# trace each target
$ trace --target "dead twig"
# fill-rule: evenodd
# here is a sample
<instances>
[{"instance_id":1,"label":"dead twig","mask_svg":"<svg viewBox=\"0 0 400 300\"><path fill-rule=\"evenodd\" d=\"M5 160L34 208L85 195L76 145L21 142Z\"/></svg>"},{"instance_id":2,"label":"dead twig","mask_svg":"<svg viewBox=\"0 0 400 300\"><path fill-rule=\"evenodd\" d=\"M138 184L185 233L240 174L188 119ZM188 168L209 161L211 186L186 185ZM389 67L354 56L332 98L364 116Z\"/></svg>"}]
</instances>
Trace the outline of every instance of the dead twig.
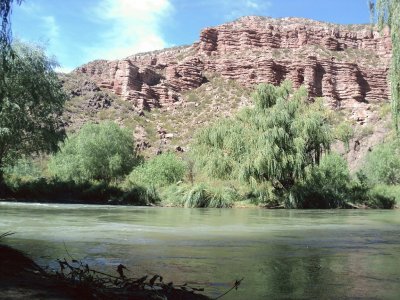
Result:
<instances>
[{"instance_id":1,"label":"dead twig","mask_svg":"<svg viewBox=\"0 0 400 300\"><path fill-rule=\"evenodd\" d=\"M236 280L233 286L228 290L222 294L215 298L212 299L214 300L219 299L221 298L230 292L234 289L237 290L239 286L244 279L244 276L242 279L238 280Z\"/></svg>"}]
</instances>

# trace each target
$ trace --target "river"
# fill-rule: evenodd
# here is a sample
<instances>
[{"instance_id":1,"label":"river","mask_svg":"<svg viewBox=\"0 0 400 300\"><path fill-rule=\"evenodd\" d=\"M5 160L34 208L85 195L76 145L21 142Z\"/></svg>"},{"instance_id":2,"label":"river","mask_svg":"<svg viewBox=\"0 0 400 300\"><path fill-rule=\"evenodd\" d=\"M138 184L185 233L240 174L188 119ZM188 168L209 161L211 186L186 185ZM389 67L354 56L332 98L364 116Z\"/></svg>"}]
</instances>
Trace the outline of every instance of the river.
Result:
<instances>
[{"instance_id":1,"label":"river","mask_svg":"<svg viewBox=\"0 0 400 300\"><path fill-rule=\"evenodd\" d=\"M68 257L66 250L74 257L83 260L96 269L112 272L120 262L129 268L128 275L136 277L146 274L161 274L168 281L204 287L207 295L214 297L228 289L236 279L245 278L239 288L222 299L400 299L400 210L275 210L253 209L196 209L74 205L8 203L0 202L0 233L12 231L17 233L7 238L8 244L24 251L40 264L56 266L54 259Z\"/></svg>"}]
</instances>

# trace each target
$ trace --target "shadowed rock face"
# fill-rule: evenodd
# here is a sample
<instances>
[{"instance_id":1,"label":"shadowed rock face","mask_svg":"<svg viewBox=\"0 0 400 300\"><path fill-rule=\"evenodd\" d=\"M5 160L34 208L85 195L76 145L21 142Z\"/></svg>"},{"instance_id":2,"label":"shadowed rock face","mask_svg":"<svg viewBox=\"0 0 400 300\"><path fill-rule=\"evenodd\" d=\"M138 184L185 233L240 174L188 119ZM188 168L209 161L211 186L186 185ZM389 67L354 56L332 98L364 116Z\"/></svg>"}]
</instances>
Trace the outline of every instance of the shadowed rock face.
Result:
<instances>
[{"instance_id":1,"label":"shadowed rock face","mask_svg":"<svg viewBox=\"0 0 400 300\"><path fill-rule=\"evenodd\" d=\"M343 107L363 111L367 102L386 101L389 97L387 78L388 68L391 51L390 36L385 32L381 34L366 25L343 26L296 18L277 19L258 17L244 17L234 22L211 28L204 29L200 34L200 41L189 46L135 55L122 60L110 61L101 60L91 62L76 69L75 72L87 73L100 87L109 89L126 100L139 110L173 105L182 101L181 92L196 88L207 82L205 74L216 73L226 78L236 80L246 86L264 82L278 84L287 79L292 80L295 86L305 85L308 89L311 97L325 97L331 107Z\"/></svg>"}]
</instances>

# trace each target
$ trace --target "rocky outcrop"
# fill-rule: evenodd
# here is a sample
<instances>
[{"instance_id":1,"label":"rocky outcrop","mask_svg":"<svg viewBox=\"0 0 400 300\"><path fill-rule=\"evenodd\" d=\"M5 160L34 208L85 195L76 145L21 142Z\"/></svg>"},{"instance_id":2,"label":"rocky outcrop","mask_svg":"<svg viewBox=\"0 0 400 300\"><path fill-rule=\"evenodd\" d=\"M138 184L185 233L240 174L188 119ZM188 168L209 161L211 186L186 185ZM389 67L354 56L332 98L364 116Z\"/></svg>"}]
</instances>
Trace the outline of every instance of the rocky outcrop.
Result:
<instances>
[{"instance_id":1,"label":"rocky outcrop","mask_svg":"<svg viewBox=\"0 0 400 300\"><path fill-rule=\"evenodd\" d=\"M111 107L113 100L111 96L106 91L102 91L100 87L94 82L89 80L86 78L70 76L66 75L66 76L59 75L59 77L64 86L64 90L68 95L70 99L76 97L80 97L84 102L86 107L97 110L106 109Z\"/></svg>"},{"instance_id":2,"label":"rocky outcrop","mask_svg":"<svg viewBox=\"0 0 400 300\"><path fill-rule=\"evenodd\" d=\"M181 101L180 92L198 87L202 84L205 79L202 73L203 67L202 61L199 58L196 57L187 59L180 63L172 62L161 66L156 64L156 59L151 60L151 64L143 67L143 63L135 64L129 59L118 61L94 61L78 68L76 72L87 74L102 88L110 89L116 94L124 99L132 102L134 107L138 108L139 110L168 105ZM164 74L160 73L157 69L162 69Z\"/></svg>"},{"instance_id":3,"label":"rocky outcrop","mask_svg":"<svg viewBox=\"0 0 400 300\"><path fill-rule=\"evenodd\" d=\"M382 35L375 31L371 30L371 27L367 25L338 25L298 18L284 18L278 19L259 17L244 17L235 22L229 23L212 28L206 28L201 32L199 45L200 51L210 55L243 51L249 48L270 52L274 49L298 49L313 45L320 46L331 51L343 51L347 49L357 49L370 50L380 55L389 57L391 49L390 39L387 33Z\"/></svg>"},{"instance_id":4,"label":"rocky outcrop","mask_svg":"<svg viewBox=\"0 0 400 300\"><path fill-rule=\"evenodd\" d=\"M265 82L278 84L283 80L288 79L294 82L295 86L306 85L312 97L327 97L333 106L351 106L353 102L383 101L389 98L387 81L388 63L391 52L390 38L387 33L381 34L373 30L368 26L342 26L295 18L275 19L255 17L247 17L241 19L237 22L226 24L213 28L208 28L202 31L197 51L210 58L205 61L206 70L218 73L225 77L237 80L246 85Z\"/></svg>"},{"instance_id":5,"label":"rocky outcrop","mask_svg":"<svg viewBox=\"0 0 400 300\"><path fill-rule=\"evenodd\" d=\"M79 86L72 89L70 89L69 94L70 97L77 97L82 96L90 92L99 92L100 90L100 89L95 83L85 80L79 85Z\"/></svg>"},{"instance_id":6,"label":"rocky outcrop","mask_svg":"<svg viewBox=\"0 0 400 300\"><path fill-rule=\"evenodd\" d=\"M286 79L292 80L295 86L305 85L308 89L311 97L325 97L332 107L348 107L354 109L364 109L363 103L385 101L390 97L387 81L388 65L391 53L390 37L387 32L380 33L371 29L369 25L356 25L348 26L331 24L303 19L293 18L276 19L259 17L245 17L234 22L211 28L206 28L201 32L199 41L191 46L141 54L115 61L95 61L80 67L74 71L89 75L102 88L108 89L130 102L138 110L174 105L183 101L181 93L198 87L207 81L206 74L216 73L225 78L236 80L245 86L264 82L278 84Z\"/></svg>"}]
</instances>

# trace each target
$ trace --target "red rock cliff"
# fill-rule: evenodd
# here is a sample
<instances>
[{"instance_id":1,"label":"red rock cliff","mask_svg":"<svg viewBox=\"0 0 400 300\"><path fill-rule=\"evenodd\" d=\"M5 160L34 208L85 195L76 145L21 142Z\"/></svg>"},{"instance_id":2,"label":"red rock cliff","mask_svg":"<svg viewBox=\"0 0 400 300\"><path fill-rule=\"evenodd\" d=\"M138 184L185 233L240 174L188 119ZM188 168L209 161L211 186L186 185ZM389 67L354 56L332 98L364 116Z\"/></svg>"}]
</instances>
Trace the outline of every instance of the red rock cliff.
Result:
<instances>
[{"instance_id":1,"label":"red rock cliff","mask_svg":"<svg viewBox=\"0 0 400 300\"><path fill-rule=\"evenodd\" d=\"M181 92L196 88L207 81L206 74L216 73L226 78L233 79L247 86L263 82L277 84L286 79L292 80L296 86L306 85L312 97L326 97L332 107L357 107L364 103L388 100L389 96L387 80L388 66L391 50L390 38L387 33L380 33L371 29L369 25L338 25L296 18L277 19L258 17L244 17L234 22L211 28L206 28L200 33L200 41L190 46L174 48L131 56L123 60L109 61L94 61L78 68L74 71L88 74L101 87L109 89L134 105L138 110L165 106L182 101Z\"/></svg>"}]
</instances>

